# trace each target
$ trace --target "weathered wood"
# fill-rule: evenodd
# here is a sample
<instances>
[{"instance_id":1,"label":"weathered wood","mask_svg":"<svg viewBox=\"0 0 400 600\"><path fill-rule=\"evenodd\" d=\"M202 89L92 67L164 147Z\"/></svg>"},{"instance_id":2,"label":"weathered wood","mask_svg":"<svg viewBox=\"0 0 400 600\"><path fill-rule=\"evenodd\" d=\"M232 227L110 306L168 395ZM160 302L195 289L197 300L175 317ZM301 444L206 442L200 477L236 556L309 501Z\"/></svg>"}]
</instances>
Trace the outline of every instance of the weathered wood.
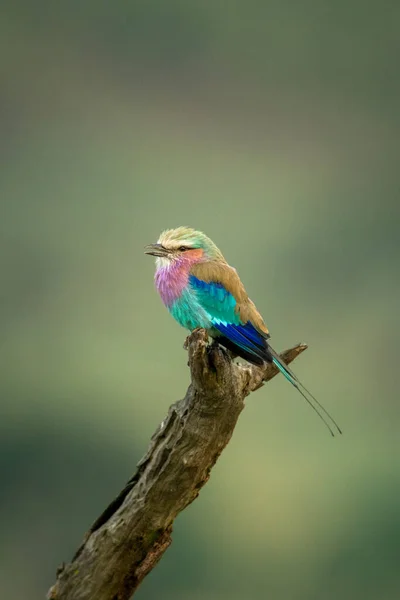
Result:
<instances>
[{"instance_id":1,"label":"weathered wood","mask_svg":"<svg viewBox=\"0 0 400 600\"><path fill-rule=\"evenodd\" d=\"M249 365L240 365L233 362L228 352L216 344L209 346L206 331L197 329L187 338L191 383L184 398L173 405L153 436L146 454L138 464L136 472L117 497L96 521L90 529L72 561L59 569L56 583L48 592L49 600L129 600L144 578L155 566L171 542L172 524L177 515L197 497L202 486L208 481L211 469L231 437L247 396L277 374L277 368L272 363L261 368ZM300 344L280 354L287 364L307 348L306 344Z\"/></svg>"}]
</instances>

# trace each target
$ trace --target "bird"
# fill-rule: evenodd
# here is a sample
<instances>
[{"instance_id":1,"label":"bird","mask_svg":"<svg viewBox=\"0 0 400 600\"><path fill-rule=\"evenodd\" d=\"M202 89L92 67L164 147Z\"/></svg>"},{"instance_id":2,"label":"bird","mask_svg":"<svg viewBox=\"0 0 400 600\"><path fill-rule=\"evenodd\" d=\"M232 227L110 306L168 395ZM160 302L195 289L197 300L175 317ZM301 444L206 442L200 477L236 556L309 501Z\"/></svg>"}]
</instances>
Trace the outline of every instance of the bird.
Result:
<instances>
[{"instance_id":1,"label":"bird","mask_svg":"<svg viewBox=\"0 0 400 600\"><path fill-rule=\"evenodd\" d=\"M145 254L154 256L156 260L155 285L162 301L170 313L179 324L190 331L203 327L211 338L237 356L254 365L261 366L267 363L273 363L282 374L300 393L322 420L332 435L342 432L335 420L301 382L270 344L270 334L259 311L248 295L235 268L229 265L220 250L212 240L202 232L189 227L181 226L177 228L164 230L156 243L145 246Z\"/></svg>"}]
</instances>

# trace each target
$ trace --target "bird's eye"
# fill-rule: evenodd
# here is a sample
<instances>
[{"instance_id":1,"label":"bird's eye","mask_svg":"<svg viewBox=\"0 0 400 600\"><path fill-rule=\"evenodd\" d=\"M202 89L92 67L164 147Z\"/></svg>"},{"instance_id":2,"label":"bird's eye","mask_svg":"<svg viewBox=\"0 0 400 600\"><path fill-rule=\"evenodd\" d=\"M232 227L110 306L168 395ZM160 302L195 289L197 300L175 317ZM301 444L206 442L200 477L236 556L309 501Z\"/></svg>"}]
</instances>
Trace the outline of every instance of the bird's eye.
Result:
<instances>
[{"instance_id":1,"label":"bird's eye","mask_svg":"<svg viewBox=\"0 0 400 600\"><path fill-rule=\"evenodd\" d=\"M181 246L177 249L182 252L185 251L189 250L190 249L186 246Z\"/></svg>"}]
</instances>

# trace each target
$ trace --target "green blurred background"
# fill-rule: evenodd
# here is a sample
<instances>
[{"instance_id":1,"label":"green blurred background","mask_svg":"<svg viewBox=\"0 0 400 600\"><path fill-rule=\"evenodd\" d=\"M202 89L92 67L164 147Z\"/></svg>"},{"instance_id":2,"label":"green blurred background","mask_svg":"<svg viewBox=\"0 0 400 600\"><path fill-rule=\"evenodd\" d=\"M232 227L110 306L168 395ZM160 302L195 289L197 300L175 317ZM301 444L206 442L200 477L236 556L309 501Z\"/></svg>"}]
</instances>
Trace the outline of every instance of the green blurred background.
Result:
<instances>
[{"instance_id":1,"label":"green blurred background","mask_svg":"<svg viewBox=\"0 0 400 600\"><path fill-rule=\"evenodd\" d=\"M293 368L343 426L344 436L333 440L295 391L280 376L249 398L232 439L197 501L177 519L171 548L137 593L138 600L334 600L394 600L400 597L400 489L398 371L400 222L399 179L400 4L387 0L378 3L291 1L85 1L16 0L2 3L0 26L1 277L0 522L0 597L15 600L43 598L61 561L70 559L87 528L128 479L170 404L184 395L189 379L183 343L186 333L169 317L153 287L154 261L143 254L143 245L156 240L162 229L186 224L203 230L214 239L237 270L271 330L276 350L304 340L311 346Z\"/></svg>"}]
</instances>

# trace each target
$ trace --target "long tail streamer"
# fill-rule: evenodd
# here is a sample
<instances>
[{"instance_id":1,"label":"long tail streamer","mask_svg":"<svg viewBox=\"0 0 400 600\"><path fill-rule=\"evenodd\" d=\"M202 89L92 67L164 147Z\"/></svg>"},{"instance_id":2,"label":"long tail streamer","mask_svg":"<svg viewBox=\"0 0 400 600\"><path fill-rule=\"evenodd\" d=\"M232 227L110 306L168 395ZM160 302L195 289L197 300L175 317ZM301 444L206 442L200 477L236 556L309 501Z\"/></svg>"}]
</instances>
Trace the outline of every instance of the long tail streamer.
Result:
<instances>
[{"instance_id":1,"label":"long tail streamer","mask_svg":"<svg viewBox=\"0 0 400 600\"><path fill-rule=\"evenodd\" d=\"M334 430L335 428L340 435L342 431L337 423L329 413L323 406L299 380L277 353L269 346L269 350L272 356L272 361L289 382L297 389L306 401L317 414L324 423L333 437L335 435ZM323 412L330 421L333 426L333 428L324 417Z\"/></svg>"}]
</instances>

